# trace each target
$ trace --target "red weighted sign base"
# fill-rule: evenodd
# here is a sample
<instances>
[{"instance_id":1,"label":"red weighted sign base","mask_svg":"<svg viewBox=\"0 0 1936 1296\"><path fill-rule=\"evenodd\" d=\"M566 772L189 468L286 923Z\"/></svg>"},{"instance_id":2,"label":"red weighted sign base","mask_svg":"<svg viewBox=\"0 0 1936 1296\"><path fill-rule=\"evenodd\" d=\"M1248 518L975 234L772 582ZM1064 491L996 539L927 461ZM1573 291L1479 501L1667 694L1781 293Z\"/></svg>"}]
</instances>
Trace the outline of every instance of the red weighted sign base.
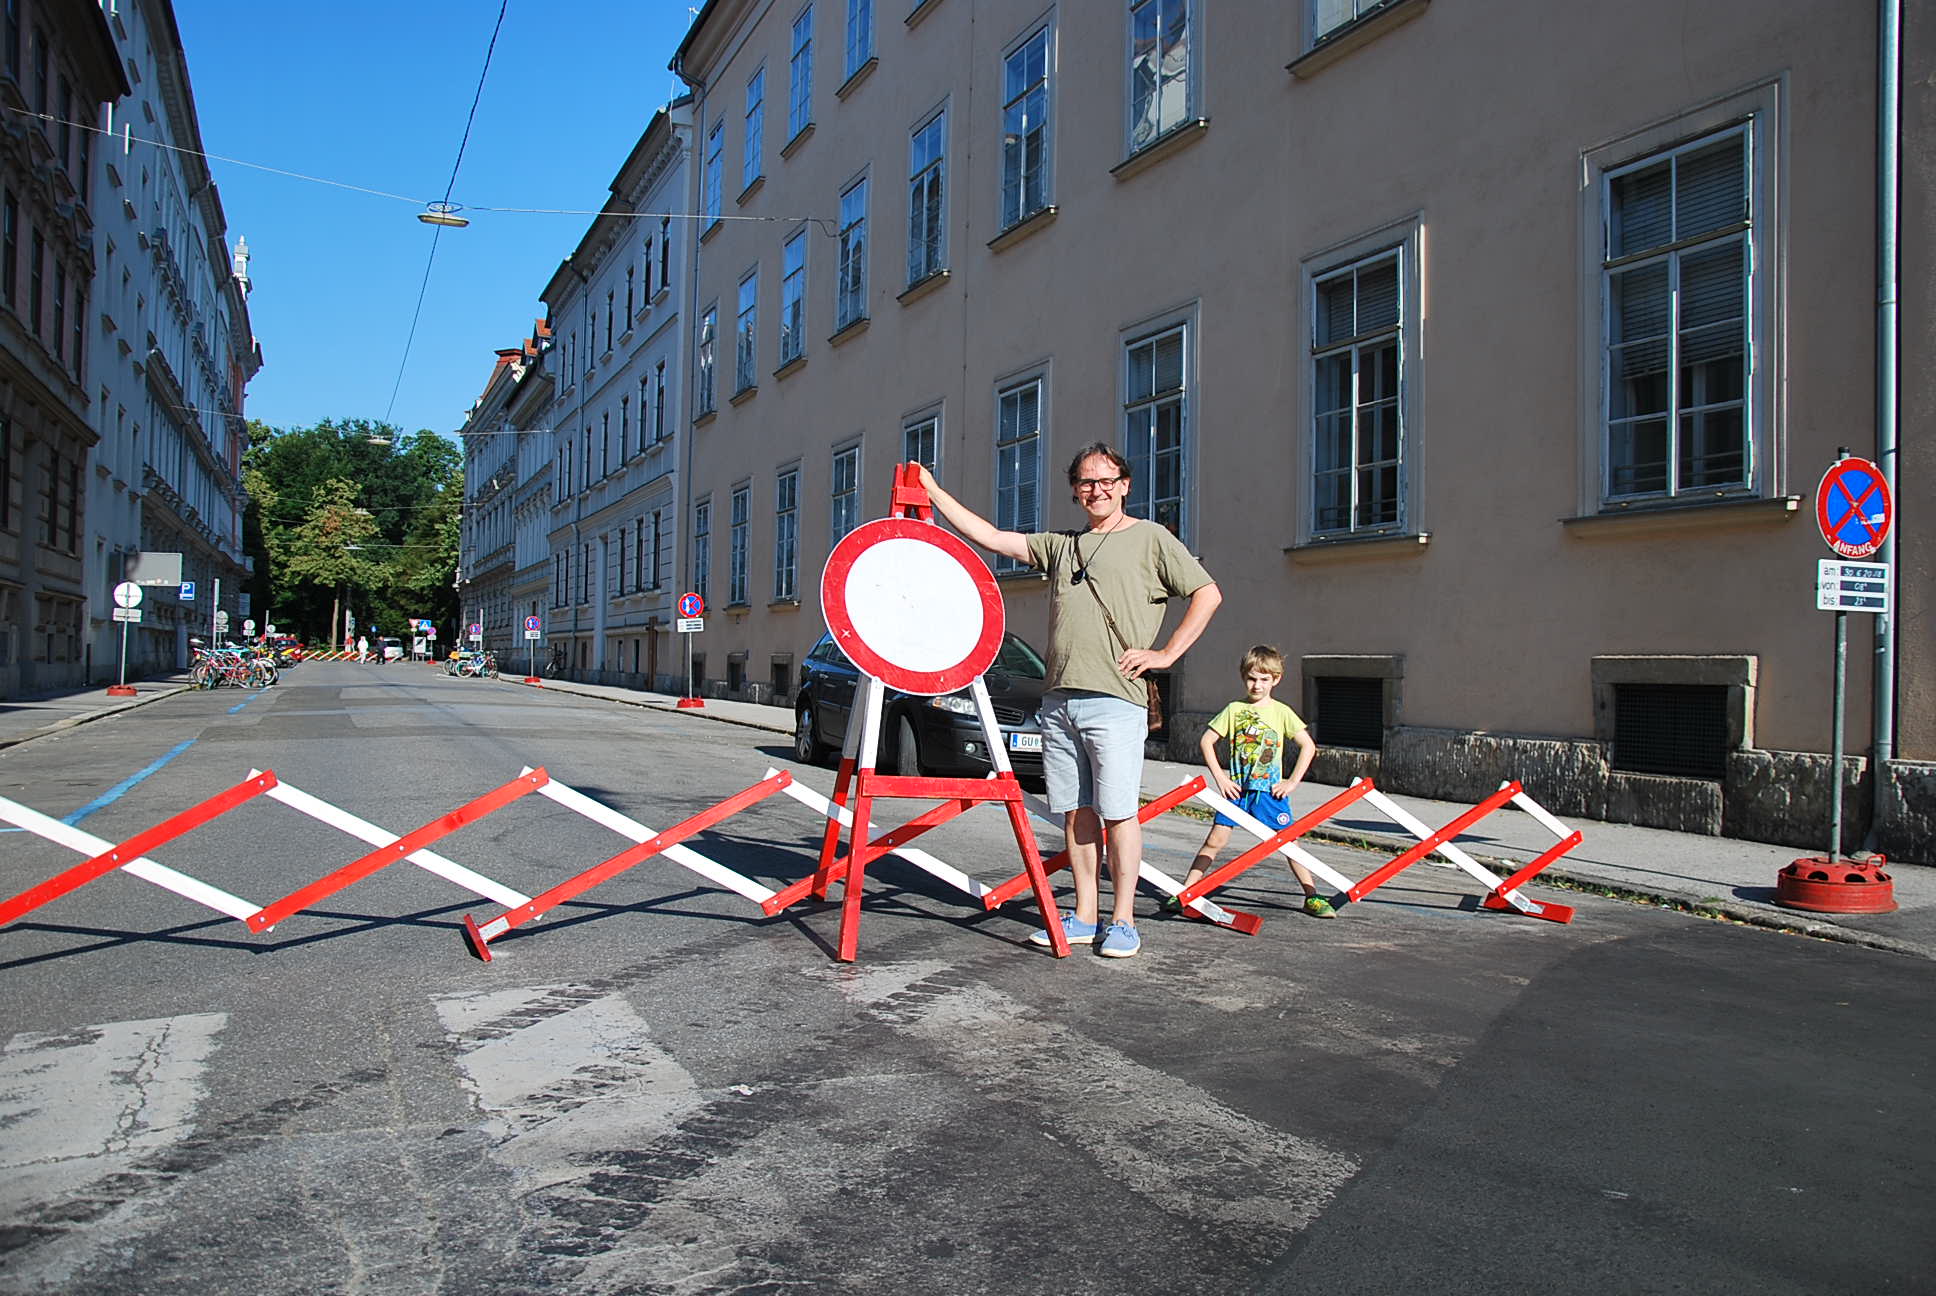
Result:
<instances>
[{"instance_id":1,"label":"red weighted sign base","mask_svg":"<svg viewBox=\"0 0 1936 1296\"><path fill-rule=\"evenodd\" d=\"M676 704L676 709L701 709L705 706L703 699L696 697L681 697Z\"/></svg>"}]
</instances>

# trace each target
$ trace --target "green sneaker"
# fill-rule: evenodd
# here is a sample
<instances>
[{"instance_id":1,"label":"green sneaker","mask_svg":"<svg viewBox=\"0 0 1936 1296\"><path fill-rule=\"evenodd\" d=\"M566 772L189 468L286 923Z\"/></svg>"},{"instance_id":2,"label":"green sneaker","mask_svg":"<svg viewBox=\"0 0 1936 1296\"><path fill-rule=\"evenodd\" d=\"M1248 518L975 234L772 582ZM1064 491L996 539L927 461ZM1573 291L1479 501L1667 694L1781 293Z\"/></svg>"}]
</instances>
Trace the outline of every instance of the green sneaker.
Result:
<instances>
[{"instance_id":1,"label":"green sneaker","mask_svg":"<svg viewBox=\"0 0 1936 1296\"><path fill-rule=\"evenodd\" d=\"M1177 895L1167 895L1159 902L1159 912L1168 915L1178 915L1182 913L1183 905Z\"/></svg>"},{"instance_id":2,"label":"green sneaker","mask_svg":"<svg viewBox=\"0 0 1936 1296\"><path fill-rule=\"evenodd\" d=\"M1305 897L1302 908L1305 913L1318 918L1333 918L1337 916L1335 908L1325 899L1317 894Z\"/></svg>"}]
</instances>

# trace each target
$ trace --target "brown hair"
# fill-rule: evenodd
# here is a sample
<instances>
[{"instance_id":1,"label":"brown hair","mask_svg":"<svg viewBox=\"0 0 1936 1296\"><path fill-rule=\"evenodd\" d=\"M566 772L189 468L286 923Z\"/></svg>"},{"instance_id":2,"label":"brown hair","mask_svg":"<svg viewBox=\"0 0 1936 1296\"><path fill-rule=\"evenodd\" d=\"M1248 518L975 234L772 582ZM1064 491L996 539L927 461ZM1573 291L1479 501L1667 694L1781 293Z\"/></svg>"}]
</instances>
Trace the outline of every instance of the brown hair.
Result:
<instances>
[{"instance_id":1,"label":"brown hair","mask_svg":"<svg viewBox=\"0 0 1936 1296\"><path fill-rule=\"evenodd\" d=\"M1111 462L1118 475L1125 480L1131 480L1133 475L1129 461L1112 446L1102 442L1093 442L1079 449L1070 462L1067 471L1067 477L1072 490L1079 477L1082 463L1092 457L1105 457Z\"/></svg>"},{"instance_id":2,"label":"brown hair","mask_svg":"<svg viewBox=\"0 0 1936 1296\"><path fill-rule=\"evenodd\" d=\"M1276 647L1269 645L1255 645L1243 655L1239 675L1246 677L1254 670L1261 669L1280 678L1284 676L1284 657Z\"/></svg>"}]
</instances>

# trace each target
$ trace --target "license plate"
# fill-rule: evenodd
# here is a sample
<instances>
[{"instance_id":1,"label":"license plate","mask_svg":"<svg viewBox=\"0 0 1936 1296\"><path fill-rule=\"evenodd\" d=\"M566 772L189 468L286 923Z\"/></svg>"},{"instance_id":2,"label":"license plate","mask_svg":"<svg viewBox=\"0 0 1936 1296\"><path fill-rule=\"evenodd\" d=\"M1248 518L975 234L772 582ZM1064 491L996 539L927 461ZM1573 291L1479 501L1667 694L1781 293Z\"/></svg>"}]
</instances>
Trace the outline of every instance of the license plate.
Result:
<instances>
[{"instance_id":1,"label":"license plate","mask_svg":"<svg viewBox=\"0 0 1936 1296\"><path fill-rule=\"evenodd\" d=\"M1042 751L1042 736L1038 733L1011 732L1009 736L1009 748L1014 751L1038 752Z\"/></svg>"}]
</instances>

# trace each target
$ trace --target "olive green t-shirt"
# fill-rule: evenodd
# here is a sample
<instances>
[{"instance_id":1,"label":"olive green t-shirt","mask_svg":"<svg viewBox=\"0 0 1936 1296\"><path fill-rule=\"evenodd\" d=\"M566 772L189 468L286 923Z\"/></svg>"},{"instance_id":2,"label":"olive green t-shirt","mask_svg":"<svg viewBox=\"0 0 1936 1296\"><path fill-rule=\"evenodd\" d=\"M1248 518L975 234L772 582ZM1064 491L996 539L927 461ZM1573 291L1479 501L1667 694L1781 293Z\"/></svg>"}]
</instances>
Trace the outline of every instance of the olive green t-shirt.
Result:
<instances>
[{"instance_id":1,"label":"olive green t-shirt","mask_svg":"<svg viewBox=\"0 0 1936 1296\"><path fill-rule=\"evenodd\" d=\"M1131 649L1149 649L1161 627L1167 598L1189 596L1213 581L1199 561L1162 525L1142 520L1101 537L1088 531L1032 533L1026 536L1031 564L1047 573L1052 601L1046 684L1049 689L1078 689L1113 695L1143 706L1148 702L1144 682L1126 678L1115 665L1126 645L1117 643L1102 612L1105 605ZM1086 569L1086 583L1071 583L1077 569ZM1092 582L1102 605L1086 585Z\"/></svg>"}]
</instances>

